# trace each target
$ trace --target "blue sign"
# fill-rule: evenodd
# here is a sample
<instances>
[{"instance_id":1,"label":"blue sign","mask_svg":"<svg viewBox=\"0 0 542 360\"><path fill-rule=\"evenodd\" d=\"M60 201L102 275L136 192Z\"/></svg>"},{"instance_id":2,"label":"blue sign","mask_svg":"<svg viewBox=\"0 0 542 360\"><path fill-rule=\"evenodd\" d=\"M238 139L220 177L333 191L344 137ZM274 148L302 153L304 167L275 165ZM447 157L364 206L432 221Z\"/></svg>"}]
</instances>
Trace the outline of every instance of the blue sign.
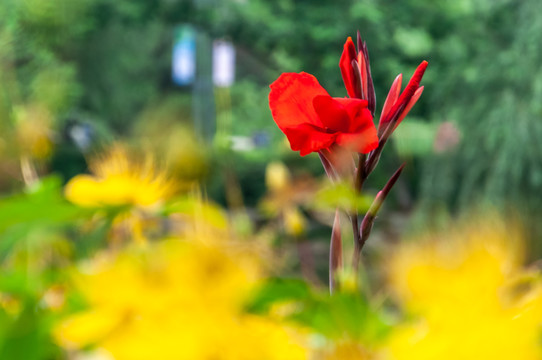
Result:
<instances>
[{"instance_id":1,"label":"blue sign","mask_svg":"<svg viewBox=\"0 0 542 360\"><path fill-rule=\"evenodd\" d=\"M172 58L172 79L174 83L180 86L185 86L193 84L195 78L196 68L196 38L194 29L189 25L182 25L177 27L176 27L174 35L174 44Z\"/></svg>"}]
</instances>

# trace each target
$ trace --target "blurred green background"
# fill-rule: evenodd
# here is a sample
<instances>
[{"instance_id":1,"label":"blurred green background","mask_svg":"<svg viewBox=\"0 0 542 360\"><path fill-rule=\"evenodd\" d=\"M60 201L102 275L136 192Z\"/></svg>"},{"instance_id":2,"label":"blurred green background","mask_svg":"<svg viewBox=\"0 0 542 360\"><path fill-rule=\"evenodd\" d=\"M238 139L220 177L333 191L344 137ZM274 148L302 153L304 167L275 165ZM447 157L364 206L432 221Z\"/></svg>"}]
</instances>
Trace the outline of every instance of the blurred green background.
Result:
<instances>
[{"instance_id":1,"label":"blurred green background","mask_svg":"<svg viewBox=\"0 0 542 360\"><path fill-rule=\"evenodd\" d=\"M236 80L232 86L201 93L203 105L214 107L219 138L215 140L208 180L209 195L225 204L224 171L233 163L245 205L255 205L264 191L264 167L270 160L281 158L296 172L322 173L316 155L301 159L284 145L284 138L272 120L267 103L268 85L282 72L305 71L314 74L333 96L346 96L337 64L345 39L358 29L368 44L379 109L395 76L402 71L407 78L422 59L428 60L430 65L423 82L427 90L396 134L369 186L379 187L402 160L409 164L395 195L398 208L406 211L417 210L413 227L433 225L473 207L496 206L524 219L532 233L540 233L538 226L542 209L538 194L542 191L542 79L541 60L542 4L537 0L408 0L402 1L342 0L334 1L254 0L3 0L0 4L0 150L3 174L0 184L5 193L20 187L12 174L10 136L13 127L21 116L39 114L43 108L54 132L49 135L54 145L44 164L44 171L61 174L65 180L86 168L83 154L67 136L73 124L88 124L95 145L115 138L136 136L148 130L141 123L168 121L194 126L194 89L176 86L170 78L174 28L181 24L192 24L199 36L198 44L225 38L236 47ZM264 145L247 151L231 151L231 136L252 137L265 133ZM206 66L204 55L198 57L198 65Z\"/></svg>"}]
</instances>

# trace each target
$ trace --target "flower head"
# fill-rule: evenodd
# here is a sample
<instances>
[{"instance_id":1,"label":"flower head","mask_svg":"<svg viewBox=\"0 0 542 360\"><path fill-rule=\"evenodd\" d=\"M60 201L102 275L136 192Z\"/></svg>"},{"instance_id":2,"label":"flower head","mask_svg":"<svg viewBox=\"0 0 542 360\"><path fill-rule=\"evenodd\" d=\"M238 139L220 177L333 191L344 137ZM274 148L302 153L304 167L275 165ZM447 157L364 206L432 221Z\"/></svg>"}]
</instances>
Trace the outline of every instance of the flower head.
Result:
<instances>
[{"instance_id":1,"label":"flower head","mask_svg":"<svg viewBox=\"0 0 542 360\"><path fill-rule=\"evenodd\" d=\"M376 129L373 123L372 116L367 107L368 102L360 99L336 98L330 96L313 75L303 73L284 73L274 82L270 86L269 103L274 120L287 137L293 151L300 151L301 156L327 149L335 145L343 146L357 152L367 153L376 148L378 144Z\"/></svg>"},{"instance_id":2,"label":"flower head","mask_svg":"<svg viewBox=\"0 0 542 360\"><path fill-rule=\"evenodd\" d=\"M78 205L88 207L131 205L145 207L155 205L167 199L172 195L174 188L173 184L164 173L157 171L153 162L150 158L145 163L138 163L129 158L126 150L117 145L104 157L90 165L94 175L78 175L71 179L66 186L65 191L67 199Z\"/></svg>"},{"instance_id":3,"label":"flower head","mask_svg":"<svg viewBox=\"0 0 542 360\"><path fill-rule=\"evenodd\" d=\"M410 321L396 328L388 343L392 359L514 359L540 359L542 352L540 345L540 336L542 309L542 284L539 273L523 269L517 235L509 233L511 228L492 223L486 225L481 223L450 238L441 238L422 244L403 245L389 265L391 284L397 297L411 316Z\"/></svg>"},{"instance_id":4,"label":"flower head","mask_svg":"<svg viewBox=\"0 0 542 360\"><path fill-rule=\"evenodd\" d=\"M103 255L75 272L74 277L76 284L88 303L88 308L68 317L55 328L54 336L58 343L67 349L78 352L94 346L107 352L112 358L120 360L171 359L202 359L247 360L256 358L302 360L307 358L304 342L299 332L273 319L243 313L244 300L259 282L261 274L260 265L253 253L240 246L208 246L191 238L184 242L172 240L150 246L143 250L132 248L114 256Z\"/></svg>"}]
</instances>

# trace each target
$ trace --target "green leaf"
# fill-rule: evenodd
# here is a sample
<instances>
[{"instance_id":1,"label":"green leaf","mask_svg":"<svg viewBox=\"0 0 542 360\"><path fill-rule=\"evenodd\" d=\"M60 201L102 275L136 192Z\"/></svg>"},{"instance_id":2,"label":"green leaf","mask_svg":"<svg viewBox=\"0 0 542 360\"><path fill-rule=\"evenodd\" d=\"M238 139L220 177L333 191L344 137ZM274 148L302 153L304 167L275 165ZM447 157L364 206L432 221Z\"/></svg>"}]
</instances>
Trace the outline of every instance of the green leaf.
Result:
<instances>
[{"instance_id":1,"label":"green leaf","mask_svg":"<svg viewBox=\"0 0 542 360\"><path fill-rule=\"evenodd\" d=\"M263 284L252 296L247 303L246 310L253 313L265 313L269 311L272 305L279 303L300 301L304 301L311 298L312 295L311 290L305 282L299 279L272 278Z\"/></svg>"},{"instance_id":2,"label":"green leaf","mask_svg":"<svg viewBox=\"0 0 542 360\"><path fill-rule=\"evenodd\" d=\"M60 352L58 348L53 342L50 336L50 330L52 323L52 319L51 314L40 308L38 303L34 300L21 303L22 310L15 316L5 316L0 309L0 359L17 359L34 360L59 358Z\"/></svg>"},{"instance_id":3,"label":"green leaf","mask_svg":"<svg viewBox=\"0 0 542 360\"><path fill-rule=\"evenodd\" d=\"M319 333L329 338L342 338L346 337L366 343L375 343L388 333L389 327L379 309L375 309L365 297L360 294L354 293L339 292L330 296L321 294L305 304L301 311L291 317L298 322L313 329Z\"/></svg>"},{"instance_id":4,"label":"green leaf","mask_svg":"<svg viewBox=\"0 0 542 360\"><path fill-rule=\"evenodd\" d=\"M25 226L40 225L58 225L70 223L80 218L86 211L66 201L62 194L61 182L59 178L55 177L49 177L43 179L25 194L17 194L0 200L0 233L13 226L25 224Z\"/></svg>"},{"instance_id":5,"label":"green leaf","mask_svg":"<svg viewBox=\"0 0 542 360\"><path fill-rule=\"evenodd\" d=\"M289 308L285 318L311 329L315 332L331 339L341 339L345 337L369 344L381 341L390 329L390 325L385 321L385 317L380 308L374 307L368 299L362 294L350 292L339 292L332 295L311 290L308 284L301 280L287 279L271 279L260 288L249 301L246 310L255 313L264 314L270 311L274 305L295 305Z\"/></svg>"},{"instance_id":6,"label":"green leaf","mask_svg":"<svg viewBox=\"0 0 542 360\"><path fill-rule=\"evenodd\" d=\"M357 195L351 184L343 182L342 183L334 184L328 187L326 187L317 192L314 201L313 206L319 209L326 209L334 211L337 207L349 211L353 211L364 212L368 210L373 200L372 197L363 194Z\"/></svg>"}]
</instances>

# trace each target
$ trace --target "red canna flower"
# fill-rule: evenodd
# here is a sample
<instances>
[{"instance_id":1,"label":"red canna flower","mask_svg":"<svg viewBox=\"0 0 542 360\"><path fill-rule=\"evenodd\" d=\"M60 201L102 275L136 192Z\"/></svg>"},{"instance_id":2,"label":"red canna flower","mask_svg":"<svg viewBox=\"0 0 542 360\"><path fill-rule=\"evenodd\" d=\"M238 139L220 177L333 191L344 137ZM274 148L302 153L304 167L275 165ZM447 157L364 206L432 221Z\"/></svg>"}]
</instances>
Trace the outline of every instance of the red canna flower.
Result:
<instances>
[{"instance_id":1,"label":"red canna flower","mask_svg":"<svg viewBox=\"0 0 542 360\"><path fill-rule=\"evenodd\" d=\"M274 82L270 86L269 102L273 118L279 127L289 140L292 150L299 151L301 156L327 149L335 145L341 146L360 153L367 153L378 147L378 139L371 112L367 109L368 104L366 100L351 98L335 98L330 96L313 75L303 72L299 73L284 73Z\"/></svg>"},{"instance_id":2,"label":"red canna flower","mask_svg":"<svg viewBox=\"0 0 542 360\"><path fill-rule=\"evenodd\" d=\"M391 87L383 107L379 123L378 132L379 137L383 135L389 124L392 123L393 128L389 130L394 130L406 116L422 94L424 88L423 86L419 86L428 64L427 61L423 61L417 68L406 87L404 91L400 94L402 79L402 74L399 74L394 81Z\"/></svg>"}]
</instances>

